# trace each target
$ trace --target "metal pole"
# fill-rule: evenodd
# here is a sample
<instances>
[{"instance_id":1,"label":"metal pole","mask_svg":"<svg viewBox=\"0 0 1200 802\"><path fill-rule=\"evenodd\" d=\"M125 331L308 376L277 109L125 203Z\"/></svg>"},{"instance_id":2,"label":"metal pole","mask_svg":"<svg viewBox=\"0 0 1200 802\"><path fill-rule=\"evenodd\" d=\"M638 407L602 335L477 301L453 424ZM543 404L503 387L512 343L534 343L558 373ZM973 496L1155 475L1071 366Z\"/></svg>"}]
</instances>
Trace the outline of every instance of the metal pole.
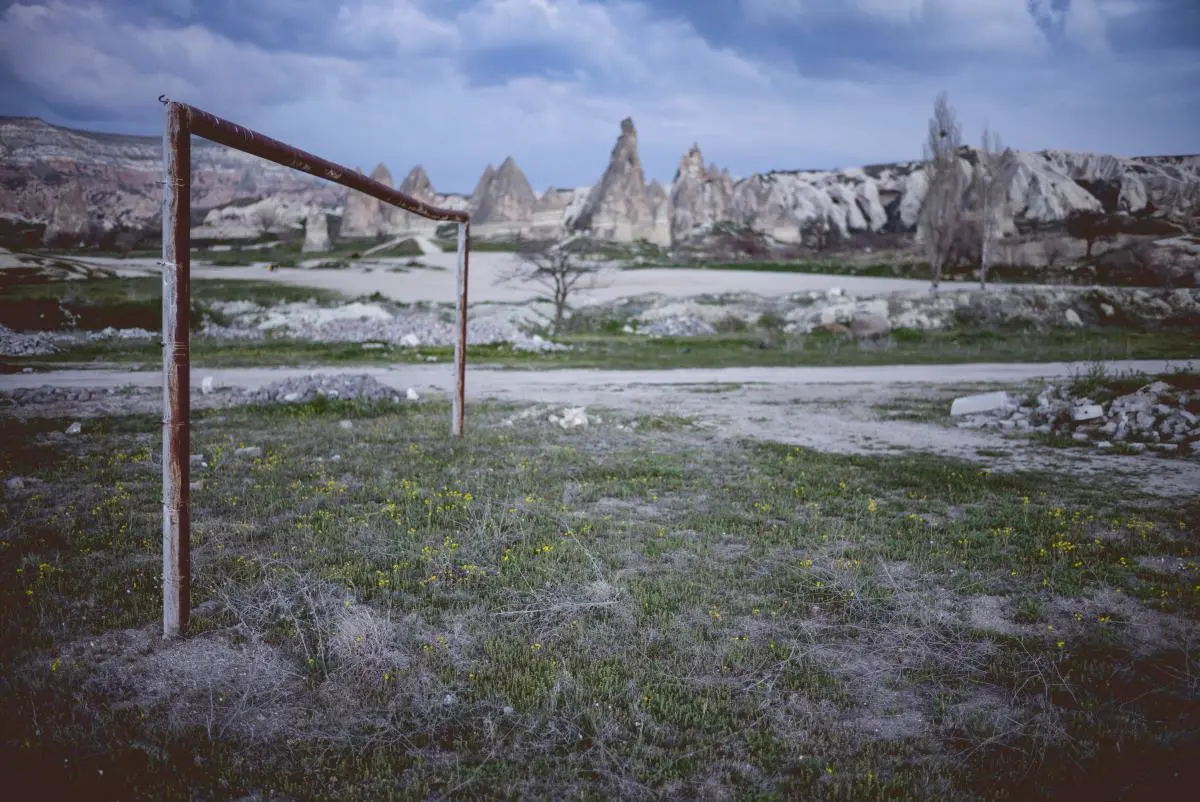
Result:
<instances>
[{"instance_id":1,"label":"metal pole","mask_svg":"<svg viewBox=\"0 0 1200 802\"><path fill-rule=\"evenodd\" d=\"M171 638L186 632L190 609L189 428L189 371L190 131L187 107L167 101L164 146L162 297L163 380L164 384L163 445L163 636Z\"/></svg>"},{"instance_id":2,"label":"metal pole","mask_svg":"<svg viewBox=\"0 0 1200 802\"><path fill-rule=\"evenodd\" d=\"M457 309L458 337L455 350L456 382L453 403L452 434L460 438L464 435L465 401L465 369L467 354L467 304L470 236L469 221L458 223L457 262Z\"/></svg>"}]
</instances>

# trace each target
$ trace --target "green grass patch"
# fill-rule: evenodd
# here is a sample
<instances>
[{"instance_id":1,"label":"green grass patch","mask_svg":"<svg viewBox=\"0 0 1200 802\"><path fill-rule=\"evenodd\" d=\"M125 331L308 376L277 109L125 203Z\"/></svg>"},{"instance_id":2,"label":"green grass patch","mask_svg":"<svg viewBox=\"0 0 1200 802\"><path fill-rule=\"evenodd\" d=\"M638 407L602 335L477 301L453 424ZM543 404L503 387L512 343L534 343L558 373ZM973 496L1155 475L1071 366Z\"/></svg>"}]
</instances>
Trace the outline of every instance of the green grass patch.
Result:
<instances>
[{"instance_id":1,"label":"green grass patch","mask_svg":"<svg viewBox=\"0 0 1200 802\"><path fill-rule=\"evenodd\" d=\"M572 347L569 351L534 353L516 350L506 345L470 346L468 362L517 369L595 368L600 369L663 369L709 367L814 367L1048 361L1090 362L1125 359L1182 359L1196 356L1196 342L1190 334L1178 332L1082 331L1063 329L1045 333L959 331L929 332L884 343L859 343L827 334L801 335L766 340L754 334L730 334L698 337L652 338L629 335L570 335L554 339ZM355 344L319 343L284 340L257 342L220 342L197 338L192 345L197 364L223 367L308 364L374 364L383 361L420 361L429 355L446 360L453 355L450 347L392 348L374 352ZM99 361L116 363L145 362L159 353L153 345L111 341L68 350L50 356L0 359L11 368ZM929 420L940 415L936 402L917 404L893 411L912 420ZM317 292L290 288L293 293L306 297ZM265 285L264 294L279 285Z\"/></svg>"},{"instance_id":2,"label":"green grass patch","mask_svg":"<svg viewBox=\"0 0 1200 802\"><path fill-rule=\"evenodd\" d=\"M1183 626L1198 613L1193 552L1200 507L1122 496L1095 478L990 473L976 466L927 456L845 457L774 444L717 440L681 421L569 431L529 421L504 426L515 408L475 405L466 442L447 437L448 405L327 402L198 413L190 448L205 462L192 470L193 628L181 642L160 641L161 422L154 416L93 419L79 438L55 437L66 421L0 422L3 478L23 476L24 488L0 485L0 702L0 746L12 782L35 781L51 795L120 798L278 794L339 798L490 797L853 799L1057 799L1097 782L1179 793L1196 779L1179 746L1194 738L1196 645L1149 620ZM1186 564L1173 574L1155 570L1147 559L1164 555ZM262 448L258 458L237 455L243 444Z\"/></svg>"},{"instance_id":3,"label":"green grass patch","mask_svg":"<svg viewBox=\"0 0 1200 802\"><path fill-rule=\"evenodd\" d=\"M161 279L146 277L108 278L18 285L5 288L0 298L0 323L18 331L57 330L72 327L85 330L140 327L155 331L162 327L161 297L162 291ZM343 297L330 291L263 281L215 279L193 279L191 283L191 321L195 329L213 315L208 305L215 301L249 301L262 305L302 301L332 302Z\"/></svg>"}]
</instances>

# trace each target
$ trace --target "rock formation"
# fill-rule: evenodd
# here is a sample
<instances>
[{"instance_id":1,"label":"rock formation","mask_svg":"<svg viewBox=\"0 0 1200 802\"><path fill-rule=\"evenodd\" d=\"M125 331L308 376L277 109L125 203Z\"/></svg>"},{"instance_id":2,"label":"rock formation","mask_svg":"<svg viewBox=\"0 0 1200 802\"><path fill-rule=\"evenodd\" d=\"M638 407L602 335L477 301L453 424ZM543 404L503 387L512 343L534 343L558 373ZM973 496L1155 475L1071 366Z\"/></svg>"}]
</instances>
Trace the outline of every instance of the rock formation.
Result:
<instances>
[{"instance_id":1,"label":"rock formation","mask_svg":"<svg viewBox=\"0 0 1200 802\"><path fill-rule=\"evenodd\" d=\"M815 221L825 221L838 236L877 232L913 232L926 187L920 162L868 166L837 171L772 171L734 180L727 171L706 163L697 145L685 152L670 187L645 186L633 120L625 120L605 174L594 185L572 189L552 188L536 196L512 159L485 170L471 196L437 194L423 168L414 168L401 185L402 191L438 206L471 211L478 237L561 237L571 232L590 231L595 237L627 242L643 239L662 244L686 242L722 222L746 227L781 241L803 240ZM48 237L81 235L93 223L105 228L155 228L161 209L161 137L100 135L53 126L34 118L0 118L0 217L19 221L19 228L43 225ZM431 235L439 224L305 174L200 139L193 146L192 209L205 214L193 235L212 239L253 237L262 232L252 218L259 208L271 205L281 216L272 230L298 229L316 210L343 215L342 230L347 237ZM1120 157L1096 154L1049 151L1018 153L1008 186L1013 225L1059 224L1072 210L1139 211L1147 209L1170 210L1192 202L1200 182L1200 156ZM371 176L391 186L391 175L381 163ZM965 171L975 157L965 148L961 162Z\"/></svg>"},{"instance_id":2,"label":"rock formation","mask_svg":"<svg viewBox=\"0 0 1200 802\"><path fill-rule=\"evenodd\" d=\"M375 198L356 191L348 191L346 195L345 211L343 216L342 235L348 237L375 237L389 233L389 222L391 206ZM393 179L386 165L380 163L372 171L368 177L391 188Z\"/></svg>"},{"instance_id":3,"label":"rock formation","mask_svg":"<svg viewBox=\"0 0 1200 802\"><path fill-rule=\"evenodd\" d=\"M685 239L695 230L723 221L730 220L734 185L727 171L719 171L714 164L706 169L701 151L698 144L694 144L682 157L672 185L670 201L672 208L671 232L674 239Z\"/></svg>"},{"instance_id":4,"label":"rock formation","mask_svg":"<svg viewBox=\"0 0 1200 802\"><path fill-rule=\"evenodd\" d=\"M75 245L86 238L90 227L89 205L83 189L79 184L75 184L59 197L54 206L53 212L44 233L43 242L47 245Z\"/></svg>"},{"instance_id":5,"label":"rock formation","mask_svg":"<svg viewBox=\"0 0 1200 802\"><path fill-rule=\"evenodd\" d=\"M439 223L396 207L389 207L389 219L387 229L389 234L417 234L426 235L434 233ZM408 196L426 203L437 205L438 199L430 179L423 166L417 164L408 174L397 189Z\"/></svg>"},{"instance_id":6,"label":"rock formation","mask_svg":"<svg viewBox=\"0 0 1200 802\"><path fill-rule=\"evenodd\" d=\"M315 211L309 213L305 221L305 236L301 252L326 252L332 250L332 244L329 232L328 219L324 211Z\"/></svg>"},{"instance_id":7,"label":"rock formation","mask_svg":"<svg viewBox=\"0 0 1200 802\"><path fill-rule=\"evenodd\" d=\"M65 195L77 187L88 204L91 219L105 229L158 229L162 202L162 135L134 136L94 133L57 126L30 117L0 117L0 216L48 226ZM256 198L281 196L334 207L340 205L344 192L339 187L314 177L199 138L192 145L191 209L202 211Z\"/></svg>"},{"instance_id":8,"label":"rock formation","mask_svg":"<svg viewBox=\"0 0 1200 802\"><path fill-rule=\"evenodd\" d=\"M573 224L574 231L590 232L593 237L626 243L641 239L649 239L653 232L653 217L648 200L644 175L637 150L637 135L632 119L626 118L621 123L621 133L613 149L609 164L599 183L593 187L585 205Z\"/></svg>"},{"instance_id":9,"label":"rock formation","mask_svg":"<svg viewBox=\"0 0 1200 802\"><path fill-rule=\"evenodd\" d=\"M477 230L480 236L515 235L530 227L537 202L536 197L525 176L513 159L509 156L484 186L482 178L472 199L475 206L472 216L473 229L478 226Z\"/></svg>"},{"instance_id":10,"label":"rock formation","mask_svg":"<svg viewBox=\"0 0 1200 802\"><path fill-rule=\"evenodd\" d=\"M664 247L669 246L672 242L672 209L670 200L664 189L657 180L653 180L646 191L646 195L649 214L649 231L645 239L652 244Z\"/></svg>"},{"instance_id":11,"label":"rock formation","mask_svg":"<svg viewBox=\"0 0 1200 802\"><path fill-rule=\"evenodd\" d=\"M470 197L470 210L473 215L478 207L484 193L495 175L495 169L492 164L488 164L476 185Z\"/></svg>"}]
</instances>

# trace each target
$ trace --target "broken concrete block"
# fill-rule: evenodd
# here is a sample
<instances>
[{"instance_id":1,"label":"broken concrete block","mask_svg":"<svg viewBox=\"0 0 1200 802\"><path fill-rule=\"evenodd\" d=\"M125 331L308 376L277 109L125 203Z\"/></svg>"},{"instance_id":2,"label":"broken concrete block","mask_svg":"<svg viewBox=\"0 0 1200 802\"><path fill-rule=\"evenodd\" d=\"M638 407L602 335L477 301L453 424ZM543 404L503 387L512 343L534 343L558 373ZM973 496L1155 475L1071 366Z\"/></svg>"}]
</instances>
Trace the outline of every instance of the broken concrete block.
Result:
<instances>
[{"instance_id":1,"label":"broken concrete block","mask_svg":"<svg viewBox=\"0 0 1200 802\"><path fill-rule=\"evenodd\" d=\"M214 378L211 376L206 376L202 378L201 387L201 391L203 395L208 395L214 392L215 386Z\"/></svg>"},{"instance_id":2,"label":"broken concrete block","mask_svg":"<svg viewBox=\"0 0 1200 802\"><path fill-rule=\"evenodd\" d=\"M994 392L960 397L953 401L950 412L951 416L959 416L985 413L1003 409L1011 404L1011 398L1007 392Z\"/></svg>"},{"instance_id":3,"label":"broken concrete block","mask_svg":"<svg viewBox=\"0 0 1200 802\"><path fill-rule=\"evenodd\" d=\"M1071 411L1072 419L1077 422L1095 420L1105 417L1102 406L1095 404L1083 404L1074 407Z\"/></svg>"}]
</instances>

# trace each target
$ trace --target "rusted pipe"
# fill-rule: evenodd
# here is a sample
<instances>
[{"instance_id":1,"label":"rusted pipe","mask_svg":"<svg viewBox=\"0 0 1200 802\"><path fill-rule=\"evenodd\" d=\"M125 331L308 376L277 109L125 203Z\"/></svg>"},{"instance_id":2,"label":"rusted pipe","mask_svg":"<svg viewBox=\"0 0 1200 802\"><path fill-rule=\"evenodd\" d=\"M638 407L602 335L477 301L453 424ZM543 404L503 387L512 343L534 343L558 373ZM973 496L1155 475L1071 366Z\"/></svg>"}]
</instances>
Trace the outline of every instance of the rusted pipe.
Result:
<instances>
[{"instance_id":1,"label":"rusted pipe","mask_svg":"<svg viewBox=\"0 0 1200 802\"><path fill-rule=\"evenodd\" d=\"M189 310L190 280L190 175L191 171L190 132L186 107L176 103L167 103L164 141L162 299L164 412L163 422L163 638L171 638L186 632L190 610L189 424L190 408Z\"/></svg>"},{"instance_id":2,"label":"rusted pipe","mask_svg":"<svg viewBox=\"0 0 1200 802\"><path fill-rule=\"evenodd\" d=\"M160 96L159 101L165 104L163 226L163 379L164 383L163 448L163 611L164 637L174 637L186 631L190 610L189 425L190 407L189 355L190 237L190 137L194 135L333 182L428 219L458 223L458 341L455 354L456 372L452 427L453 435L463 437L465 414L465 367L467 355L467 309L470 237L468 212L432 206L358 173L191 106Z\"/></svg>"},{"instance_id":3,"label":"rusted pipe","mask_svg":"<svg viewBox=\"0 0 1200 802\"><path fill-rule=\"evenodd\" d=\"M467 299L468 287L470 226L468 221L458 224L457 261L457 310L458 336L455 349L456 384L453 404L452 433L459 438L464 435L465 415L465 370L467 355Z\"/></svg>"},{"instance_id":4,"label":"rusted pipe","mask_svg":"<svg viewBox=\"0 0 1200 802\"><path fill-rule=\"evenodd\" d=\"M345 186L431 220L465 223L470 219L467 212L436 207L400 192L355 171L303 151L254 131L185 104L178 104L186 110L191 130L193 134L296 170L302 171Z\"/></svg>"}]
</instances>

